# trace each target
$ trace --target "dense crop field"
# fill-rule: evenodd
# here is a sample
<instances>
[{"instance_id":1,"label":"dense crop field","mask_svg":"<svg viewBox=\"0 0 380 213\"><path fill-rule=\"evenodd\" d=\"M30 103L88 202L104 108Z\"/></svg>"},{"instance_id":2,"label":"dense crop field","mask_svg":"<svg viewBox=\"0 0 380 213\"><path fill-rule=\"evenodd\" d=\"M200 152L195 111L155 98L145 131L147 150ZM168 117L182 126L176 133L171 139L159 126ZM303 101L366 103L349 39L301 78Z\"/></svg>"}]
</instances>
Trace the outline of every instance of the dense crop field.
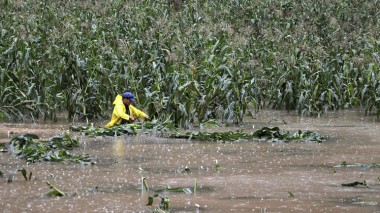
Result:
<instances>
[{"instance_id":1,"label":"dense crop field","mask_svg":"<svg viewBox=\"0 0 380 213\"><path fill-rule=\"evenodd\" d=\"M238 123L253 110L269 107L281 110L296 110L302 115L319 116L328 110L340 110L360 106L368 113L373 112L380 116L380 1L349 0L261 1L239 0L152 0L136 1L114 0L61 0L57 1L17 0L0 0L0 118L16 120L26 118L55 120L58 112L68 112L68 119L108 117L115 95L128 90L136 94L139 107L146 110L151 116L163 120L171 120L183 127L192 122L202 122L212 119Z\"/></svg>"}]
</instances>

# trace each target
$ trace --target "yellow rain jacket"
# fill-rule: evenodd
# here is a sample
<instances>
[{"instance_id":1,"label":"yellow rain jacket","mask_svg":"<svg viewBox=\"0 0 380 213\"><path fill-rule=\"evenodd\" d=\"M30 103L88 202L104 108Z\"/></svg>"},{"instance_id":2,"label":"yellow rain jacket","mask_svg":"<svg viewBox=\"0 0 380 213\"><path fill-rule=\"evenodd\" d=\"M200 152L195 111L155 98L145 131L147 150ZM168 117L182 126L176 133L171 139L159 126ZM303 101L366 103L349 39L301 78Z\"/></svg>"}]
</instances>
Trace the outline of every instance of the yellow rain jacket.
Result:
<instances>
[{"instance_id":1,"label":"yellow rain jacket","mask_svg":"<svg viewBox=\"0 0 380 213\"><path fill-rule=\"evenodd\" d=\"M105 127L109 128L115 125L119 125L123 119L125 120L129 120L130 116L131 116L135 118L148 118L148 115L131 105L129 105L129 109L130 115L126 114L126 107L123 102L122 100L122 96L121 95L117 95L113 103L114 107L111 120Z\"/></svg>"}]
</instances>

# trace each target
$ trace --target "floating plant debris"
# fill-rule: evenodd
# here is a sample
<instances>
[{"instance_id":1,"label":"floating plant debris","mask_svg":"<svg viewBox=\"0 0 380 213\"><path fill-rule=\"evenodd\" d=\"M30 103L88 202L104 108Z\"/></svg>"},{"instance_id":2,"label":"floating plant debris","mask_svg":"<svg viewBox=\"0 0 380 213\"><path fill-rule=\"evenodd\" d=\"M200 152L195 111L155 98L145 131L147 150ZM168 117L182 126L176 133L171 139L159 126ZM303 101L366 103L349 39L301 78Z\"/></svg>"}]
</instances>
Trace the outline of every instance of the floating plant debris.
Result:
<instances>
[{"instance_id":1,"label":"floating plant debris","mask_svg":"<svg viewBox=\"0 0 380 213\"><path fill-rule=\"evenodd\" d=\"M87 125L87 126L74 125L70 126L70 130L77 132L84 132L86 135L91 136L113 136L117 135L118 136L124 134L135 135L140 132L143 133L149 133L154 132L159 133L163 133L175 130L177 128L175 128L173 123L166 122L162 123L157 123L157 121L154 121L150 122L146 121L142 123L137 123L115 126L110 128L100 127L95 127Z\"/></svg>"},{"instance_id":2,"label":"floating plant debris","mask_svg":"<svg viewBox=\"0 0 380 213\"><path fill-rule=\"evenodd\" d=\"M74 153L67 151L79 146L79 142L68 135L60 136L55 136L51 138L47 141L39 141L39 136L32 134L24 134L16 137L11 140L9 144L9 149L18 157L24 159L28 162L35 162L42 159L47 161L62 162L68 160L72 162L81 163L85 163L92 162L88 155L83 156L79 154Z\"/></svg>"},{"instance_id":3,"label":"floating plant debris","mask_svg":"<svg viewBox=\"0 0 380 213\"><path fill-rule=\"evenodd\" d=\"M164 185L166 186L162 186L158 189L154 191L157 192L165 192L163 191L168 192L185 192L187 194L191 194L192 192L190 188L186 187L177 187L173 188L168 185Z\"/></svg>"},{"instance_id":4,"label":"floating plant debris","mask_svg":"<svg viewBox=\"0 0 380 213\"><path fill-rule=\"evenodd\" d=\"M57 196L66 196L66 193L65 193L61 190L54 186L48 181L46 181L47 186L48 185L51 190L47 195L50 196L54 197Z\"/></svg>"},{"instance_id":5,"label":"floating plant debris","mask_svg":"<svg viewBox=\"0 0 380 213\"><path fill-rule=\"evenodd\" d=\"M32 172L29 172L29 176L27 178L27 172L25 168L17 170L20 171L25 179L26 181L31 180L32 174Z\"/></svg>"},{"instance_id":6,"label":"floating plant debris","mask_svg":"<svg viewBox=\"0 0 380 213\"><path fill-rule=\"evenodd\" d=\"M294 196L294 194L292 192L288 191L288 197L293 198Z\"/></svg>"},{"instance_id":7,"label":"floating plant debris","mask_svg":"<svg viewBox=\"0 0 380 213\"><path fill-rule=\"evenodd\" d=\"M146 179L146 177L142 177L141 182L142 180L142 187L143 193L145 191L149 191L149 189Z\"/></svg>"},{"instance_id":8,"label":"floating plant debris","mask_svg":"<svg viewBox=\"0 0 380 213\"><path fill-rule=\"evenodd\" d=\"M258 130L251 134L246 133L242 132L205 132L206 131L201 132L197 132L177 133L170 136L176 138L182 138L199 140L208 141L234 141L242 139L257 139L266 138L275 141L281 140L282 141L291 141L289 140L321 142L327 139L318 133L310 131L306 131L304 132L300 130L294 133L290 133L289 131L285 131L281 130L277 127L270 128L268 127L264 127Z\"/></svg>"},{"instance_id":9,"label":"floating plant debris","mask_svg":"<svg viewBox=\"0 0 380 213\"><path fill-rule=\"evenodd\" d=\"M154 198L159 197L161 198L161 202L159 206L160 207L158 207L153 211L156 212L166 212L162 210L169 210L170 208L170 200L167 196L159 194L154 194L153 196L149 196L148 199L147 207L148 206L152 206Z\"/></svg>"},{"instance_id":10,"label":"floating plant debris","mask_svg":"<svg viewBox=\"0 0 380 213\"><path fill-rule=\"evenodd\" d=\"M376 163L364 164L357 163L353 164L350 164L345 161L344 160L341 164L333 166L335 167L333 168L380 168L380 164Z\"/></svg>"},{"instance_id":11,"label":"floating plant debris","mask_svg":"<svg viewBox=\"0 0 380 213\"><path fill-rule=\"evenodd\" d=\"M379 203L375 201L364 200L360 201L352 202L352 204L367 206L377 206L378 204Z\"/></svg>"},{"instance_id":12,"label":"floating plant debris","mask_svg":"<svg viewBox=\"0 0 380 213\"><path fill-rule=\"evenodd\" d=\"M345 187L350 187L361 186L368 187L367 183L365 182L367 181L361 181L363 182L357 181L351 183L341 184L341 185Z\"/></svg>"},{"instance_id":13,"label":"floating plant debris","mask_svg":"<svg viewBox=\"0 0 380 213\"><path fill-rule=\"evenodd\" d=\"M364 200L357 197L353 197L353 198L347 200L343 200L344 203L349 204L359 205L366 206L377 206L378 204L378 202L369 200Z\"/></svg>"},{"instance_id":14,"label":"floating plant debris","mask_svg":"<svg viewBox=\"0 0 380 213\"><path fill-rule=\"evenodd\" d=\"M28 177L27 174L27 170L24 168L20 169L18 169L9 174L7 179L8 183L14 182L13 181L14 177L16 176L17 172L21 172L21 173L26 181L31 180L32 176L33 173L30 170ZM3 177L4 175L0 170L0 177Z\"/></svg>"},{"instance_id":15,"label":"floating plant debris","mask_svg":"<svg viewBox=\"0 0 380 213\"><path fill-rule=\"evenodd\" d=\"M73 131L85 132L86 135L93 136L103 136L105 135L112 136L124 134L136 135L138 132L149 133L154 131L164 133L172 132L168 137L173 138L181 138L208 141L234 141L242 139L248 140L266 138L275 141L288 141L293 140L319 142L326 140L326 137L321 136L319 133L310 131L304 131L299 130L293 134L288 131L279 130L279 127L264 127L251 134L237 131L235 132L230 131L228 132L210 132L206 131L194 132L179 133L173 124L167 123L168 122L160 124L156 122L146 122L139 124L136 123L117 126L110 128L83 126L72 126L69 128Z\"/></svg>"},{"instance_id":16,"label":"floating plant debris","mask_svg":"<svg viewBox=\"0 0 380 213\"><path fill-rule=\"evenodd\" d=\"M7 152L8 151L6 147L6 143L0 143L0 152Z\"/></svg>"}]
</instances>

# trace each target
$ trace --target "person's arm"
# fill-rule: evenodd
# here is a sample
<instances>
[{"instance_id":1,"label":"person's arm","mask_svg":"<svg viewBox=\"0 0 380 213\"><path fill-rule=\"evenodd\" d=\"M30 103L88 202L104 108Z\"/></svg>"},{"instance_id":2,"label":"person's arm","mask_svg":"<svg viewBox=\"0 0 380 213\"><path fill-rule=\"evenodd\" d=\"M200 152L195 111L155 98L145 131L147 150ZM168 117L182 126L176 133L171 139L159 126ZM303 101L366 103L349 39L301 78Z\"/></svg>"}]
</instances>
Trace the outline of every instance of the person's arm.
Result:
<instances>
[{"instance_id":1,"label":"person's arm","mask_svg":"<svg viewBox=\"0 0 380 213\"><path fill-rule=\"evenodd\" d=\"M149 116L140 110L135 107L131 105L131 107L130 105L131 114L138 118L150 119L149 118Z\"/></svg>"},{"instance_id":2,"label":"person's arm","mask_svg":"<svg viewBox=\"0 0 380 213\"><path fill-rule=\"evenodd\" d=\"M125 106L122 104L118 104L116 105L115 106L115 115L125 120L129 120L128 121L130 120L130 116L127 114L126 114L125 110Z\"/></svg>"}]
</instances>

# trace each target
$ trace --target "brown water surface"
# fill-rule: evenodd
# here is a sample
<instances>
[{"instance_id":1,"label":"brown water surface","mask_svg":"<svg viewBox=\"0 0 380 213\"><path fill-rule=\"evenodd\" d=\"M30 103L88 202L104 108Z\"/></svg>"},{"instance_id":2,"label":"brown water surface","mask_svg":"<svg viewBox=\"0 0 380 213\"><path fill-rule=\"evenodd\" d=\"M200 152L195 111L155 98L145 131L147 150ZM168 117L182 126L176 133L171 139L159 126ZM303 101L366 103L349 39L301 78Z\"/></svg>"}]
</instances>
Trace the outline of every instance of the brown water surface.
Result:
<instances>
[{"instance_id":1,"label":"brown water surface","mask_svg":"<svg viewBox=\"0 0 380 213\"><path fill-rule=\"evenodd\" d=\"M188 187L194 192L190 194L171 192L160 193L169 197L172 212L380 212L380 180L380 168L365 166L333 168L345 161L349 164L365 164L380 163L380 123L375 117L365 116L363 112L349 111L328 114L321 118L306 118L284 112L262 110L258 113L255 119L248 119L239 127L208 129L212 131L225 131L241 129L246 132L252 132L264 126L277 126L287 131L307 130L316 131L325 136L329 136L328 140L322 143L295 142L283 143L274 143L266 141L243 141L227 143L217 142L201 142L163 138L146 135L92 138L76 133L68 132L81 141L81 147L75 151L82 154L88 154L96 159L97 165L84 165L69 163L41 162L28 164L6 152L0 152L0 169L6 177L0 178L0 208L2 212L152 212L160 203L160 198L155 198L153 206L146 206L149 196L156 194L155 190L164 185L175 187ZM9 142L16 134L33 133L47 139L53 135L67 133L71 123L48 124L8 123L0 123L0 142ZM32 181L26 181L19 171L15 176L13 182L8 183L7 176L21 167L33 172ZM48 181L69 194L67 197L50 197L46 195L50 190L45 181ZM341 183L348 183L365 180L369 187L342 187ZM142 192L141 177L145 177L150 188L148 192ZM220 166L220 171L215 170L216 160ZM193 191L195 179L198 185L196 192ZM94 125L105 125L101 123Z\"/></svg>"}]
</instances>

